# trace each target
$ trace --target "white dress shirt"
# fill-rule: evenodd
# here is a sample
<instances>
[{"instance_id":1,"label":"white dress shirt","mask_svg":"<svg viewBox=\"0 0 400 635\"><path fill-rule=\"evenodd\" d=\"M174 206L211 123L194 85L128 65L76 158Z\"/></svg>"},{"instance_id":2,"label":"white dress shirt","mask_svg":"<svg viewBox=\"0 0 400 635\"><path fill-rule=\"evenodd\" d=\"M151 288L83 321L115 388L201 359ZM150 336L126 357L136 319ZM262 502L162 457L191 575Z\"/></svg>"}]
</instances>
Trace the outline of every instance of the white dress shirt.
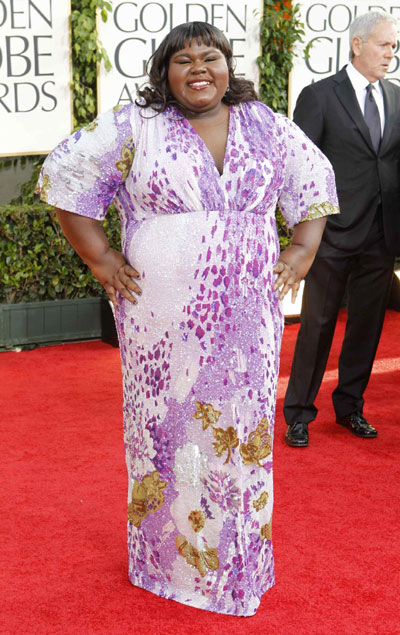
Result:
<instances>
[{"instance_id":1,"label":"white dress shirt","mask_svg":"<svg viewBox=\"0 0 400 635\"><path fill-rule=\"evenodd\" d=\"M364 116L364 112L367 86L371 83L373 87L372 93L379 111L381 126L381 135L383 136L385 121L384 102L382 89L380 85L379 80L375 82L370 82L355 68L351 62L346 67L347 73L355 91L360 108Z\"/></svg>"}]
</instances>

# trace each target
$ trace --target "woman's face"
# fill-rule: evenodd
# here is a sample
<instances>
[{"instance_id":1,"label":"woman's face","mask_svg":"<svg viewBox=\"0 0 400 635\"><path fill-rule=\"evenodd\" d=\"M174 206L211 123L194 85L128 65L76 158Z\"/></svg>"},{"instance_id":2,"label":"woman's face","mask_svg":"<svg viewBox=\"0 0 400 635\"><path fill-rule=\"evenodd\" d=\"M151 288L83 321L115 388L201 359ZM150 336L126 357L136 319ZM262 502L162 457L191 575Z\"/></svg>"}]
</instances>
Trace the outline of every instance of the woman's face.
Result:
<instances>
[{"instance_id":1,"label":"woman's face","mask_svg":"<svg viewBox=\"0 0 400 635\"><path fill-rule=\"evenodd\" d=\"M219 49L192 41L191 46L186 46L172 55L169 62L168 79L170 90L174 98L189 111L199 114L214 110L218 110L229 83L229 73L227 63L224 55Z\"/></svg>"}]
</instances>

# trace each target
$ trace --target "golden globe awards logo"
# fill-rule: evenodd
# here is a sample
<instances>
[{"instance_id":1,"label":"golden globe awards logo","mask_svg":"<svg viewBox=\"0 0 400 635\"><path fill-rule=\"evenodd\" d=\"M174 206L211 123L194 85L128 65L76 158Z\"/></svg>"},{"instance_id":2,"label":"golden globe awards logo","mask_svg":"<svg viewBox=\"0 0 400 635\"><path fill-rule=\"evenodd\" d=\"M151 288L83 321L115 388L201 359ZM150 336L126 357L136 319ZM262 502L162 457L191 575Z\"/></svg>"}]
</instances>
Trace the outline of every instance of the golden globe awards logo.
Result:
<instances>
[{"instance_id":1,"label":"golden globe awards logo","mask_svg":"<svg viewBox=\"0 0 400 635\"><path fill-rule=\"evenodd\" d=\"M132 79L142 78L146 77L146 62L162 40L156 36L162 32L163 36L178 24L195 20L199 20L216 25L220 22L220 29L229 32L234 22L245 34L248 20L248 7L244 4L234 8L228 4L212 4L208 6L200 3L185 3L184 8L184 17L182 21L180 12L177 20L177 8L175 3L163 4L156 2L149 2L139 8L137 3L124 1L116 5L112 18L117 32L128 35L119 42L114 51L114 65L118 72L125 77ZM231 46L235 49L245 41L245 37L230 38ZM238 53L238 58L244 58L244 53Z\"/></svg>"},{"instance_id":2,"label":"golden globe awards logo","mask_svg":"<svg viewBox=\"0 0 400 635\"><path fill-rule=\"evenodd\" d=\"M48 151L59 141L71 131L72 115L70 50L69 33L70 0L0 0L0 155L7 156L22 154L40 154Z\"/></svg>"},{"instance_id":3,"label":"golden globe awards logo","mask_svg":"<svg viewBox=\"0 0 400 635\"><path fill-rule=\"evenodd\" d=\"M53 33L52 12L52 4L51 0L36 2L29 0L22 2L0 0L0 30L5 33L0 39L0 70L1 74L0 93L0 105L8 112L30 112L38 108L46 112L50 112L56 108L57 98L54 92L54 68L52 62Z\"/></svg>"},{"instance_id":4,"label":"golden globe awards logo","mask_svg":"<svg viewBox=\"0 0 400 635\"><path fill-rule=\"evenodd\" d=\"M258 69L255 61L259 54L259 38L260 0L232 0L228 2L214 3L203 0L203 2L183 2L179 0L172 2L133 2L124 0L113 2L113 12L106 23L99 22L99 36L109 55L113 68L109 74L100 69L99 86L100 111L117 104L132 102L136 97L136 91L146 81L146 63L162 40L176 25L191 21L204 21L212 24L224 32L232 47L236 63L236 75L245 75L258 82Z\"/></svg>"}]
</instances>

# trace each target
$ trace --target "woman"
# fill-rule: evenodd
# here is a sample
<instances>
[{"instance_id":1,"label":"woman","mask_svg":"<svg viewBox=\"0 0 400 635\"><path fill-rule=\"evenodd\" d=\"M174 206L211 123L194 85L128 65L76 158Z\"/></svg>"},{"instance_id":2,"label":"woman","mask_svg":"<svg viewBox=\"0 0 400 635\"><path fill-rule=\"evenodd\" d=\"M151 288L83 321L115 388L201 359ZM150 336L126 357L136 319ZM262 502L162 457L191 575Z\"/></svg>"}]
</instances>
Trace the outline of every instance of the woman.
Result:
<instances>
[{"instance_id":1,"label":"woman","mask_svg":"<svg viewBox=\"0 0 400 635\"><path fill-rule=\"evenodd\" d=\"M42 198L55 205L65 235L106 290L115 307L123 370L125 447L129 478L128 507L129 575L132 583L159 595L200 608L237 615L253 615L263 593L275 583L271 539L272 491L272 442L282 325L280 300L289 289L295 297L300 282L312 263L324 226L326 214L337 212L334 178L329 163L296 126L258 101L251 82L234 77L231 48L221 32L207 23L193 22L175 27L153 55L148 86L140 92L140 101L100 115L94 122L59 145L45 162L40 179ZM100 224L113 199L120 213L123 252L111 250ZM292 246L280 255L274 212L278 200L289 225L296 225Z\"/></svg>"}]
</instances>

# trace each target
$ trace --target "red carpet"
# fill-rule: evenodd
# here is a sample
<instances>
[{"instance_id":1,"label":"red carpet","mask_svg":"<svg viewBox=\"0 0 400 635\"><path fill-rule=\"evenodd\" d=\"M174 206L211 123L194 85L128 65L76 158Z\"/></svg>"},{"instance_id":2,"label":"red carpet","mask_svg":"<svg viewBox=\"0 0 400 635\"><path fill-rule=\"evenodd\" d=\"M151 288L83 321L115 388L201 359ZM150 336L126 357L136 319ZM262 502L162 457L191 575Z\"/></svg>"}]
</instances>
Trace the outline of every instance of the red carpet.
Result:
<instances>
[{"instance_id":1,"label":"red carpet","mask_svg":"<svg viewBox=\"0 0 400 635\"><path fill-rule=\"evenodd\" d=\"M373 375L366 396L365 415L380 430L377 440L359 439L335 424L329 395L335 381L335 368L344 321L342 314L328 370L318 401L320 412L310 431L311 447L304 449L288 448L283 441L285 426L280 412L298 325L285 327L275 444L275 508L273 528L277 585L264 596L258 614L251 618L235 618L208 613L164 600L130 585L127 576L127 554L125 542L127 480L123 456L119 351L100 342L53 346L28 352L0 354L1 471L1 508L0 633L5 634L42 634L197 635L230 634L297 635L400 634L399 588L400 555L399 500L400 412L398 402L400 371L400 313L388 312Z\"/></svg>"}]
</instances>

